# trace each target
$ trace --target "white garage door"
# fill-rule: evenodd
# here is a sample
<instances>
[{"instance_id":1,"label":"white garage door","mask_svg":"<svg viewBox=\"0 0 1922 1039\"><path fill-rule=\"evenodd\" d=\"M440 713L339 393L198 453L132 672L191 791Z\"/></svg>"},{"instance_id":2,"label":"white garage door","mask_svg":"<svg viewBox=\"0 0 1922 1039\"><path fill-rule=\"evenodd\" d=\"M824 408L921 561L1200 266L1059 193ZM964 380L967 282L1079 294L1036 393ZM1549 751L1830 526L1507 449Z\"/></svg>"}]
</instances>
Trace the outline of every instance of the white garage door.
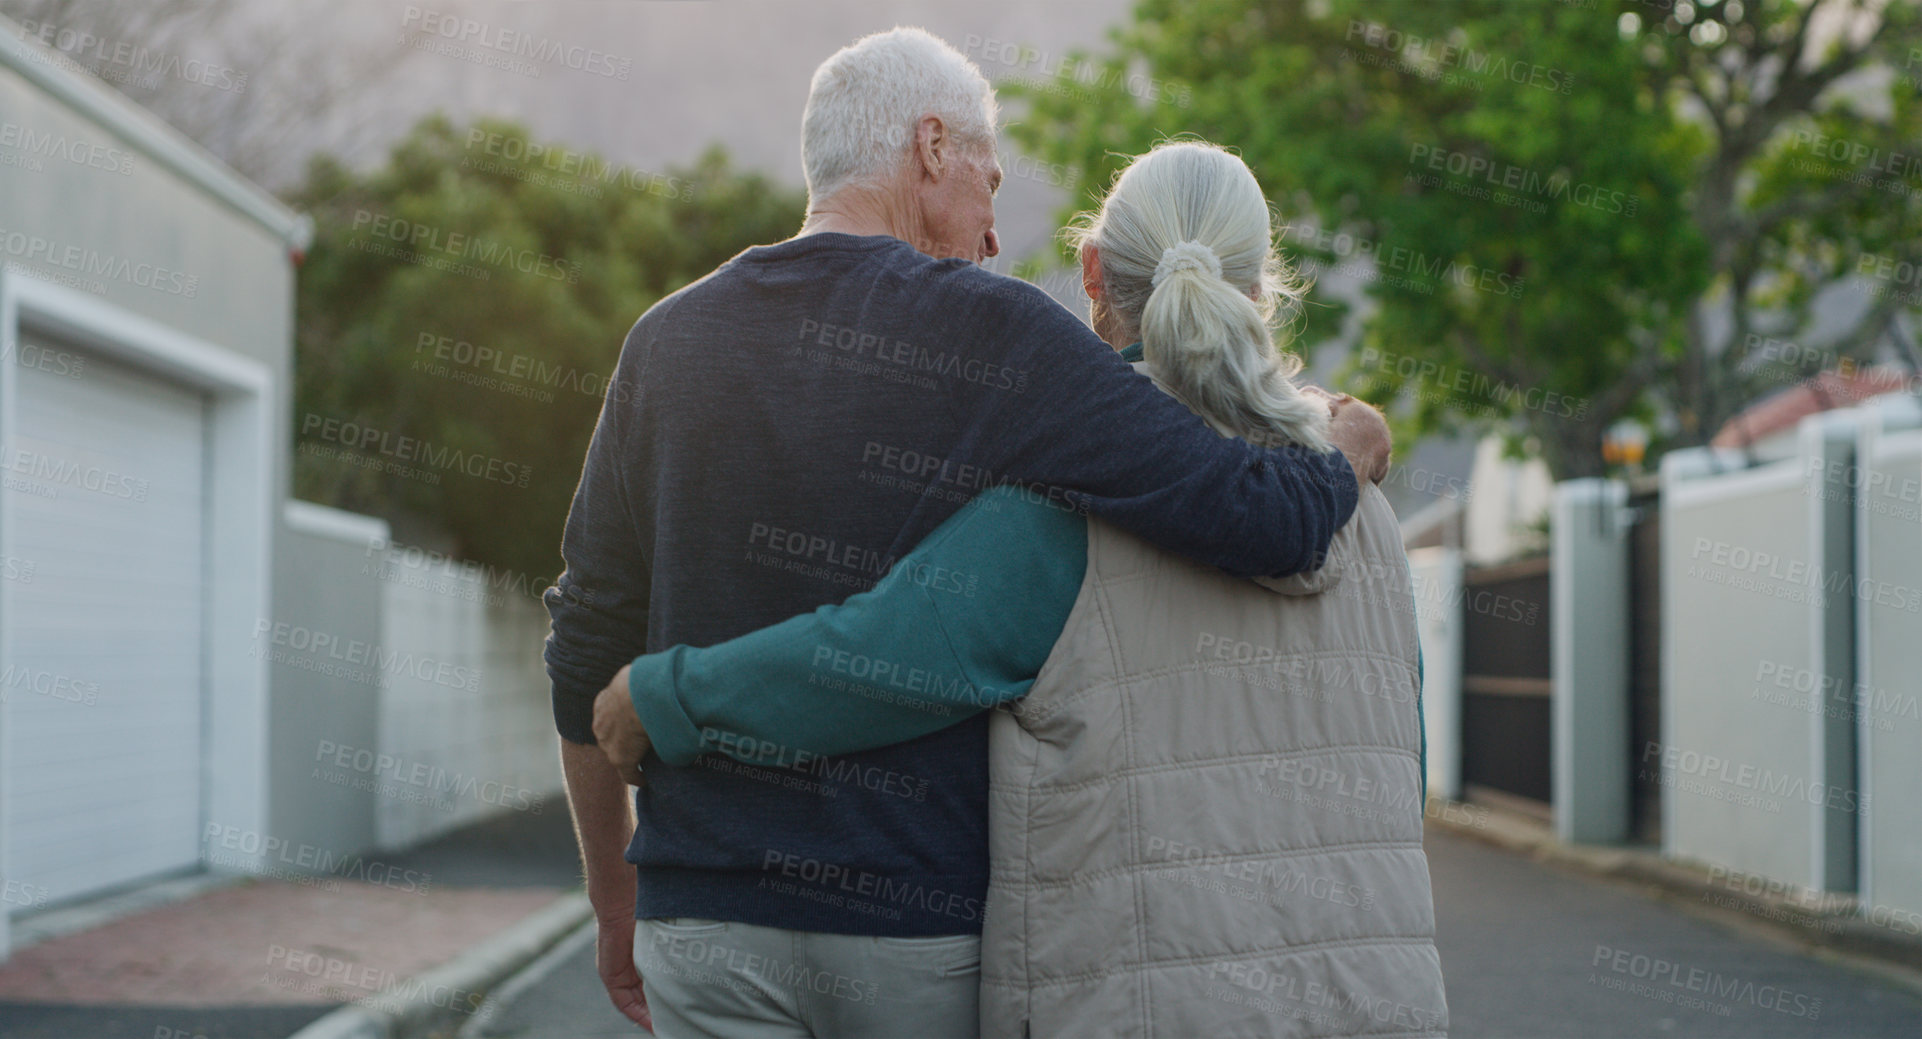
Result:
<instances>
[{"instance_id":1,"label":"white garage door","mask_svg":"<svg viewBox=\"0 0 1922 1039\"><path fill-rule=\"evenodd\" d=\"M20 365L15 440L4 445L3 475L11 509L4 541L11 565L0 616L11 652L0 669L4 693L5 877L45 888L50 902L198 863L203 774L206 476L208 404L204 395L91 354L81 367ZM37 357L31 336L21 359Z\"/></svg>"}]
</instances>

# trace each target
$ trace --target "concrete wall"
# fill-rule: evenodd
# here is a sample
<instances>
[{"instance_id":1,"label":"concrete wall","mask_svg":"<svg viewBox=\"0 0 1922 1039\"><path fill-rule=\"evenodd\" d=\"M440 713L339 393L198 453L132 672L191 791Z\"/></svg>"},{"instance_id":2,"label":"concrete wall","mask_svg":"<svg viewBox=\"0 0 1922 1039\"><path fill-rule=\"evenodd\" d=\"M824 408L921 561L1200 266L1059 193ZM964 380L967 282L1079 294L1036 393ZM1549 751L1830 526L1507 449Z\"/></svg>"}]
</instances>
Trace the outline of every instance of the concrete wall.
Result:
<instances>
[{"instance_id":1,"label":"concrete wall","mask_svg":"<svg viewBox=\"0 0 1922 1039\"><path fill-rule=\"evenodd\" d=\"M397 546L383 554L381 575L383 647L395 656L379 705L380 755L394 764L377 801L377 843L384 849L407 847L492 814L507 811L563 811L559 757L541 651L549 627L546 611L519 583L493 571Z\"/></svg>"},{"instance_id":2,"label":"concrete wall","mask_svg":"<svg viewBox=\"0 0 1922 1039\"><path fill-rule=\"evenodd\" d=\"M256 647L271 660L270 759L270 833L297 853L302 846L329 851L336 858L374 846L377 840L375 800L351 783L331 782L330 747L376 747L382 684L379 671L366 665L369 649L382 643L382 589L371 573L371 546L384 545L390 536L385 522L304 503L289 503L275 575L274 615L256 625Z\"/></svg>"},{"instance_id":3,"label":"concrete wall","mask_svg":"<svg viewBox=\"0 0 1922 1039\"><path fill-rule=\"evenodd\" d=\"M1617 481L1590 479L1559 483L1553 513L1551 567L1552 679L1552 804L1557 835L1566 842L1613 843L1626 839L1629 827L1630 760L1629 573L1627 487Z\"/></svg>"},{"instance_id":4,"label":"concrete wall","mask_svg":"<svg viewBox=\"0 0 1922 1039\"><path fill-rule=\"evenodd\" d=\"M1812 566L1810 518L1799 464L1785 462L1760 469L1665 484L1663 521L1664 607L1663 744L1637 749L1637 768L1658 770L1663 788L1665 852L1814 888L1819 880L1812 866L1817 837L1805 801L1782 794L1817 781L1811 747L1812 720L1807 713L1764 702L1757 672L1821 673L1812 635L1813 592L1801 578Z\"/></svg>"},{"instance_id":5,"label":"concrete wall","mask_svg":"<svg viewBox=\"0 0 1922 1039\"><path fill-rule=\"evenodd\" d=\"M1922 796L1922 688L1922 499L1922 430L1922 411L1911 398L1872 416L1864 425L1858 453L1861 479L1857 482L1857 555L1860 571L1883 583L1858 606L1858 680L1853 690L1807 694L1852 716L1859 740L1861 783L1872 799L1861 830L1862 900L1871 919L1916 934L1922 924Z\"/></svg>"},{"instance_id":6,"label":"concrete wall","mask_svg":"<svg viewBox=\"0 0 1922 1039\"><path fill-rule=\"evenodd\" d=\"M1446 547L1426 547L1408 551L1423 661L1422 705L1426 746L1426 780L1428 796L1456 800L1461 797L1461 695L1463 562L1460 551Z\"/></svg>"},{"instance_id":7,"label":"concrete wall","mask_svg":"<svg viewBox=\"0 0 1922 1039\"><path fill-rule=\"evenodd\" d=\"M1641 767L1658 769L1664 789L1664 851L1819 891L1853 893L1868 869L1861 860L1865 833L1913 829L1912 794L1920 777L1914 762L1865 764L1862 756L1890 743L1853 704L1863 685L1881 681L1915 689L1917 669L1888 640L1913 643L1921 630L1922 584L1913 568L1917 525L1912 511L1863 516L1872 503L1856 450L1889 402L1809 416L1797 429L1795 457L1745 471L1735 456L1703 450L1671 454L1663 463L1663 746L1643 749ZM1905 442L1889 444L1881 464L1893 477L1917 466ZM1922 873L1922 857L1884 864L1915 884ZM1874 846L1878 856L1913 848L1896 839ZM1903 749L1894 756L1914 759L1914 729ZM1922 483L1903 493L1922 498Z\"/></svg>"},{"instance_id":8,"label":"concrete wall","mask_svg":"<svg viewBox=\"0 0 1922 1039\"><path fill-rule=\"evenodd\" d=\"M257 643L273 662L272 836L279 842L266 867L298 872L317 863L337 862L373 850L401 850L503 811L566 811L542 652L548 617L527 586L485 568L391 543L385 522L297 501L289 505L273 616L260 623Z\"/></svg>"}]
</instances>

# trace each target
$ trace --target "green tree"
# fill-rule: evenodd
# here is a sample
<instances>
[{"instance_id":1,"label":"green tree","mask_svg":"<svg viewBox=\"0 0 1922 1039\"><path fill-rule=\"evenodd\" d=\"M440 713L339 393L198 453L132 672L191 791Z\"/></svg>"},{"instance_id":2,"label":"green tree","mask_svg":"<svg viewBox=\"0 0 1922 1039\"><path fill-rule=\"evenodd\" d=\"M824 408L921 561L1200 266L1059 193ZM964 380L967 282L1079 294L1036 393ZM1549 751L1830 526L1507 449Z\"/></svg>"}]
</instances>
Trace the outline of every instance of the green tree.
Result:
<instances>
[{"instance_id":1,"label":"green tree","mask_svg":"<svg viewBox=\"0 0 1922 1039\"><path fill-rule=\"evenodd\" d=\"M560 532L587 443L627 330L649 305L753 244L783 240L798 227L805 206L801 194L735 171L717 149L689 169L654 173L609 164L598 156L535 141L511 122L482 121L464 129L436 116L420 123L380 169L359 175L330 160L316 161L295 204L315 215L318 236L300 275L294 416L296 494L302 498L390 518L406 536L444 539L455 555L535 578L557 573Z\"/></svg>"},{"instance_id":2,"label":"green tree","mask_svg":"<svg viewBox=\"0 0 1922 1039\"><path fill-rule=\"evenodd\" d=\"M1876 258L1915 248L1922 215L1922 165L1897 166L1881 190L1861 183L1863 154L1895 155L1922 136L1915 86L1894 76L1918 43L1916 1L1820 0L1390 3L1349 0L1143 0L1105 55L1066 62L1050 82L1015 85L1031 106L1015 138L1045 158L1105 173L1160 138L1188 132L1238 148L1295 227L1283 242L1311 270L1355 261L1372 271L1372 302L1350 373L1355 391L1377 401L1400 395L1413 434L1496 422L1533 439L1559 478L1600 473L1603 434L1621 418L1663 416L1674 443L1700 443L1783 366L1757 366L1746 350L1759 321L1775 336L1805 335L1815 297ZM1896 293L1861 312L1831 355L1870 350L1901 304ZM1815 133L1864 144L1853 164L1809 163ZM1307 309L1309 336L1327 334L1342 315L1332 299ZM1718 334L1711 310L1733 315Z\"/></svg>"}]
</instances>

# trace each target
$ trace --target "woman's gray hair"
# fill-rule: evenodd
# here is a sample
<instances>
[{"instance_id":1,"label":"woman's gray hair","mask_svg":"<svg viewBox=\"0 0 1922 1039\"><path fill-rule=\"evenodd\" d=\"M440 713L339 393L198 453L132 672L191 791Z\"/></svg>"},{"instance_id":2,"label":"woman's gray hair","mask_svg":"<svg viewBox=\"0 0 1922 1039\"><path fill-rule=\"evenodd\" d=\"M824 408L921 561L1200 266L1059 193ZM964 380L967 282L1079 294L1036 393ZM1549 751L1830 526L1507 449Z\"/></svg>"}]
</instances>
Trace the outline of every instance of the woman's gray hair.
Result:
<instances>
[{"instance_id":1,"label":"woman's gray hair","mask_svg":"<svg viewBox=\"0 0 1922 1039\"><path fill-rule=\"evenodd\" d=\"M1107 304L1125 331L1139 336L1146 361L1156 378L1218 430L1266 446L1296 443L1321 452L1327 450L1328 409L1323 402L1304 396L1291 379L1302 367L1298 357L1274 345L1277 314L1298 307L1306 286L1282 263L1273 241L1269 206L1252 172L1238 157L1206 141L1164 142L1132 162L1118 178L1097 212L1068 228L1070 244L1098 250Z\"/></svg>"},{"instance_id":2,"label":"woman's gray hair","mask_svg":"<svg viewBox=\"0 0 1922 1039\"><path fill-rule=\"evenodd\" d=\"M861 38L823 61L813 75L802 126L802 158L811 205L850 184L879 182L896 171L912 149L919 120L930 114L940 117L960 141L992 149L998 116L994 90L978 68L964 55L939 38L919 28L899 27Z\"/></svg>"}]
</instances>

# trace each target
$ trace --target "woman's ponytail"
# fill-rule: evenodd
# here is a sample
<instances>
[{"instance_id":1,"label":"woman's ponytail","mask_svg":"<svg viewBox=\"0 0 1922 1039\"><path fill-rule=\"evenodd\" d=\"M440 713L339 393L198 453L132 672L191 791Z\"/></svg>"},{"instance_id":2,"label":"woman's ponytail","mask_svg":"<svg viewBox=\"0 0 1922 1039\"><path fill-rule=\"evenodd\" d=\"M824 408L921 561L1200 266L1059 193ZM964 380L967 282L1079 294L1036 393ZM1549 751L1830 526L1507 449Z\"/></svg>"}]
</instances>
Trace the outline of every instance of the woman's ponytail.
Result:
<instances>
[{"instance_id":1,"label":"woman's ponytail","mask_svg":"<svg viewBox=\"0 0 1922 1039\"><path fill-rule=\"evenodd\" d=\"M1327 451L1327 407L1303 395L1291 380L1301 367L1298 358L1275 348L1271 323L1282 299L1293 303L1303 291L1282 266L1271 239L1268 207L1252 174L1237 157L1199 141L1159 145L1125 170L1092 222L1070 233L1100 253L1105 293L1117 319L1140 338L1149 367L1161 382L1221 431L1268 446L1297 444Z\"/></svg>"}]
</instances>

